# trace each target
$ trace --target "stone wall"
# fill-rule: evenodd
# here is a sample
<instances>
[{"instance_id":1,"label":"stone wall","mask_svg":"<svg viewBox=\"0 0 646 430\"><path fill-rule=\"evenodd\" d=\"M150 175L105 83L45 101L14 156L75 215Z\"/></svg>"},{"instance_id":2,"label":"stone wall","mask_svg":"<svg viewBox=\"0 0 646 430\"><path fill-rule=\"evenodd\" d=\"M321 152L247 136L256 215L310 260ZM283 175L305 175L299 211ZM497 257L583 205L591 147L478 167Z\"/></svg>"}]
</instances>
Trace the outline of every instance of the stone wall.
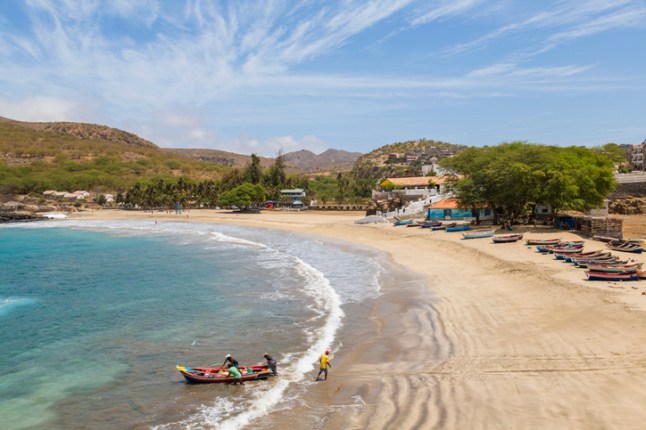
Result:
<instances>
[{"instance_id":1,"label":"stone wall","mask_svg":"<svg viewBox=\"0 0 646 430\"><path fill-rule=\"evenodd\" d=\"M609 199L612 201L620 198L631 197L646 197L646 182L636 182L634 183L628 183L620 184L614 192L610 194Z\"/></svg>"}]
</instances>

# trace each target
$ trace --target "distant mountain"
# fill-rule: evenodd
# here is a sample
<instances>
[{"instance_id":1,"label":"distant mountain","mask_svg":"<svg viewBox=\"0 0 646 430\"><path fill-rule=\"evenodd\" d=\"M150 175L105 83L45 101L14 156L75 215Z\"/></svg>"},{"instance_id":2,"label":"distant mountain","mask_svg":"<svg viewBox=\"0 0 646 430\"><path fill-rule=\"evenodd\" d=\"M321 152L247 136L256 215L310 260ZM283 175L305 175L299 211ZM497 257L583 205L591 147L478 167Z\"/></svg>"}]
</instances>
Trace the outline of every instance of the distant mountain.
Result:
<instances>
[{"instance_id":1,"label":"distant mountain","mask_svg":"<svg viewBox=\"0 0 646 430\"><path fill-rule=\"evenodd\" d=\"M191 176L197 178L215 178L230 167L245 168L251 161L250 155L243 155L225 151L209 149L198 149L162 148L132 133L102 125L71 122L26 122L0 117L0 161L8 166L41 165L36 162L45 163L41 177L64 174L75 176L85 175L88 183L93 174L97 182L99 170L109 177L113 172L115 177L129 183L138 178L149 176ZM317 155L309 151L300 151L284 154L286 173L334 172L350 170L361 154L331 149ZM275 158L259 157L263 169L273 165ZM72 167L68 162L81 163ZM44 183L52 182L45 179Z\"/></svg>"},{"instance_id":2,"label":"distant mountain","mask_svg":"<svg viewBox=\"0 0 646 430\"><path fill-rule=\"evenodd\" d=\"M240 168L249 165L251 159L251 155L244 155L220 150L208 149L196 149L174 148L166 148L162 150L188 158L203 161L216 163L231 167L238 167ZM260 162L262 167L268 167L274 163L274 158L260 157Z\"/></svg>"},{"instance_id":3,"label":"distant mountain","mask_svg":"<svg viewBox=\"0 0 646 430\"><path fill-rule=\"evenodd\" d=\"M293 172L301 172L308 173L336 171L347 171L351 170L355 162L362 154L357 152L352 153L344 150L329 149L318 155L308 150L302 150L283 154L286 168ZM172 148L163 150L189 158L202 161L207 161L222 164L227 166L243 168L250 163L250 156L220 150L206 149L186 149ZM261 167L269 167L275 162L275 158L259 157L261 162Z\"/></svg>"}]
</instances>

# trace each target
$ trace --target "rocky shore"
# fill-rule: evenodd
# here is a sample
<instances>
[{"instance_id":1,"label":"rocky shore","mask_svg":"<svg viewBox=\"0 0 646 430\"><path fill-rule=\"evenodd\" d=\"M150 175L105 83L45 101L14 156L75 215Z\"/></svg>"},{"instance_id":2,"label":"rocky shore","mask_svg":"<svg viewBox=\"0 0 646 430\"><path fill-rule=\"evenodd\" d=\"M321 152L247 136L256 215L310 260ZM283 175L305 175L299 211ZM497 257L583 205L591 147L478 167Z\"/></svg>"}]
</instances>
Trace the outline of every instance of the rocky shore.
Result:
<instances>
[{"instance_id":1,"label":"rocky shore","mask_svg":"<svg viewBox=\"0 0 646 430\"><path fill-rule=\"evenodd\" d=\"M0 211L0 223L19 222L35 221L42 220L47 219L40 215L25 213L14 212L6 211Z\"/></svg>"}]
</instances>

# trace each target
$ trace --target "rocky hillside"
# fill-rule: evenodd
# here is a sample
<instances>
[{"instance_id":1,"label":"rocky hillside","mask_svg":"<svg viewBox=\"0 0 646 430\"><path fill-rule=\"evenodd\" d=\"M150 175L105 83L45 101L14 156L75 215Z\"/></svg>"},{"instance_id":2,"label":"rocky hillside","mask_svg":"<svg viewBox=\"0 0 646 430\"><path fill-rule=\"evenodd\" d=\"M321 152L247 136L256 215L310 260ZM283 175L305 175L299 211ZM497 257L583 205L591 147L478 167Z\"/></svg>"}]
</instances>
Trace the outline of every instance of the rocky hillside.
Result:
<instances>
[{"instance_id":1,"label":"rocky hillside","mask_svg":"<svg viewBox=\"0 0 646 430\"><path fill-rule=\"evenodd\" d=\"M243 155L220 150L208 149L196 149L174 148L168 148L163 150L165 151L188 158L203 161L216 163L231 167L236 167L241 168L249 165L251 159L251 155ZM270 167L274 162L274 158L259 157L261 166L264 167Z\"/></svg>"},{"instance_id":2,"label":"rocky hillside","mask_svg":"<svg viewBox=\"0 0 646 430\"><path fill-rule=\"evenodd\" d=\"M434 164L443 158L450 156L465 148L464 146L424 139L413 141L399 142L383 146L360 157L356 162L353 168L353 174L356 178L363 179L380 180L389 177L422 176L422 166Z\"/></svg>"},{"instance_id":3,"label":"rocky hillside","mask_svg":"<svg viewBox=\"0 0 646 430\"><path fill-rule=\"evenodd\" d=\"M71 160L82 161L91 161L103 156L116 157L125 162L145 159L158 156L168 159L195 160L230 167L242 168L250 164L250 156L220 150L206 149L160 148L154 144L134 134L121 130L100 125L69 122L23 122L0 117L0 159L10 166L30 164L36 161L51 162L57 157L63 156ZM287 171L291 173L350 170L356 160L361 154L331 149L317 155L309 151L300 151L284 154ZM259 157L263 168L269 167L275 162L275 158Z\"/></svg>"},{"instance_id":4,"label":"rocky hillside","mask_svg":"<svg viewBox=\"0 0 646 430\"><path fill-rule=\"evenodd\" d=\"M158 148L156 145L134 134L121 130L101 125L70 122L27 122L17 121L2 117L0 117L0 123L11 124L21 127L28 128L37 131L51 132L55 134L74 136L79 139L88 140L99 140L125 144L147 148Z\"/></svg>"}]
</instances>

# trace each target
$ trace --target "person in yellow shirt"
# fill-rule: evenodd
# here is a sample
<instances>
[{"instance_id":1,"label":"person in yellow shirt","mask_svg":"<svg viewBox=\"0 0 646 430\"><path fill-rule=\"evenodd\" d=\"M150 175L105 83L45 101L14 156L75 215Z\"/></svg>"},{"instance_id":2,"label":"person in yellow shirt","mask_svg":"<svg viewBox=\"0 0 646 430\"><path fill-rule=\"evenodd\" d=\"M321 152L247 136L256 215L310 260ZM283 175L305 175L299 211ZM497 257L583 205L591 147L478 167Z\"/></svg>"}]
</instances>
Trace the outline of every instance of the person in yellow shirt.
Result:
<instances>
[{"instance_id":1,"label":"person in yellow shirt","mask_svg":"<svg viewBox=\"0 0 646 430\"><path fill-rule=\"evenodd\" d=\"M325 376L324 380L327 380L328 372L328 367L331 368L330 358L329 357L330 351L329 349L325 351L325 353L321 355L319 359L320 365L320 370L317 376L316 381L321 381L320 377L323 372Z\"/></svg>"}]
</instances>

